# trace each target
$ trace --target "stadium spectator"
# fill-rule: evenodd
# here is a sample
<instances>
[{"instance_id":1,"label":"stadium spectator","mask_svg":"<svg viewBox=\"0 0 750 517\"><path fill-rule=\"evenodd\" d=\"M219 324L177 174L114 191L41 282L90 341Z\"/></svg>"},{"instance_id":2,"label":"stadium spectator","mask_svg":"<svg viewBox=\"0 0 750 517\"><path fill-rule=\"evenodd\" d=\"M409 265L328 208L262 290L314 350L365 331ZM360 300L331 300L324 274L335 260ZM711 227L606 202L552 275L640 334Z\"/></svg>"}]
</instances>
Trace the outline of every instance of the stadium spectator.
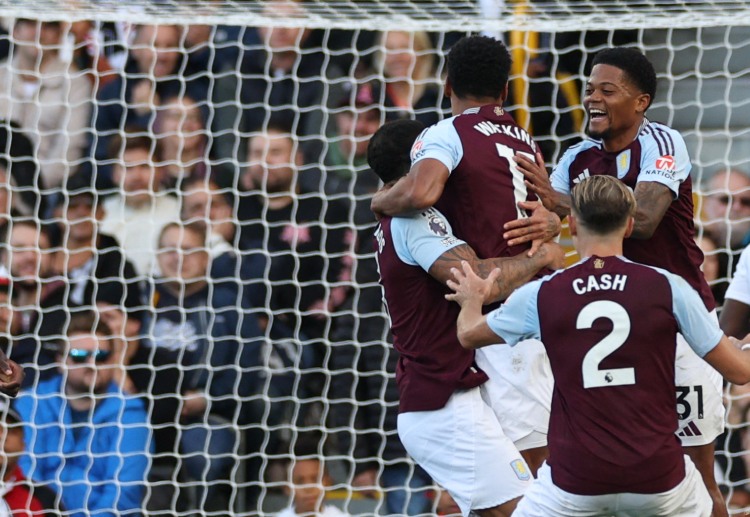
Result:
<instances>
[{"instance_id":1,"label":"stadium spectator","mask_svg":"<svg viewBox=\"0 0 750 517\"><path fill-rule=\"evenodd\" d=\"M538 446L528 447L535 431L543 429L545 445L548 401L541 403L541 418L536 412L537 401L514 395L512 406L499 407L493 391L481 386L488 383L488 374L481 370L473 352L461 349L456 338L458 307L445 300L445 282L451 278L451 270L466 260L485 275L495 268L501 268L503 279L494 278L493 301L501 300L543 268L562 266L563 252L557 244L544 243L531 258L522 253L516 257L480 260L472 248L453 234L450 224L438 210L429 208L409 217L382 217L376 233L379 270L394 339L394 347L401 353L396 373L400 393L398 423L398 434L407 451L439 484L447 489L467 516L473 511L483 515L510 516L532 475L514 442L522 443L535 454ZM372 138L368 151L369 164L389 189L394 189L410 169L409 151L423 126L416 121L403 120L384 125ZM527 361L535 360L539 352L528 347L529 354L521 351L506 371L493 369L493 373L515 378L514 367L525 371ZM520 423L500 425L503 410L525 415ZM535 364L534 375L550 381L550 376ZM459 454L440 454L448 441ZM527 373L522 382L513 389L530 389ZM503 421L513 422L512 418L505 417Z\"/></svg>"},{"instance_id":2,"label":"stadium spectator","mask_svg":"<svg viewBox=\"0 0 750 517\"><path fill-rule=\"evenodd\" d=\"M257 28L261 45L252 47L241 56L242 63L238 74L228 74L217 80L213 98L216 109L212 128L220 158L235 159L244 157L237 150L244 151L237 140L240 136L266 129L270 115L291 117L294 134L298 135L307 160L319 163L325 129L325 105L335 106L341 94L341 73L322 51L322 47L308 47L311 29L299 27L263 27ZM302 4L293 0L270 0L264 4L264 15L275 18L304 16Z\"/></svg>"},{"instance_id":3,"label":"stadium spectator","mask_svg":"<svg viewBox=\"0 0 750 517\"><path fill-rule=\"evenodd\" d=\"M53 517L61 515L64 510L59 497L53 490L44 485L36 483L26 478L18 464L19 460L25 449L23 423L21 417L8 400L0 400L0 435L1 439L0 444L0 480L3 486L0 513L7 516L24 516Z\"/></svg>"},{"instance_id":4,"label":"stadium spectator","mask_svg":"<svg viewBox=\"0 0 750 517\"><path fill-rule=\"evenodd\" d=\"M204 102L199 102L185 94L164 99L162 106L158 111L154 127L155 137L160 147L166 185L179 187L182 181L189 178L206 178L210 176L226 186L232 184L234 175L228 167L215 162L213 149L210 143L212 139L206 128L206 120L209 109Z\"/></svg>"},{"instance_id":5,"label":"stadium spectator","mask_svg":"<svg viewBox=\"0 0 750 517\"><path fill-rule=\"evenodd\" d=\"M167 390L180 395L178 422L180 457L191 480L198 481L198 506L205 511L229 512L230 480L240 440L235 426L261 417L250 413L251 409L247 397L257 394L264 382L260 368L261 333L255 315L242 311L238 303L236 291L223 284L210 285L208 273L210 261L207 246L205 225L198 223L170 223L163 228L160 235L158 260L161 276L154 279L150 298L153 302L153 317L145 333L150 339L147 346L168 351L172 361L183 373L178 377L179 383Z\"/></svg>"},{"instance_id":6,"label":"stadium spectator","mask_svg":"<svg viewBox=\"0 0 750 517\"><path fill-rule=\"evenodd\" d=\"M1 159L0 162L0 235L6 236L11 219L31 215L31 208L25 205L14 179L8 172Z\"/></svg>"},{"instance_id":7,"label":"stadium spectator","mask_svg":"<svg viewBox=\"0 0 750 517\"><path fill-rule=\"evenodd\" d=\"M143 304L141 287L134 266L127 259L115 238L98 230L104 215L104 209L88 179L83 174L77 174L67 179L66 192L58 208L63 251L55 255L54 273L68 278L68 290L66 303L67 307L83 307L92 310L99 304L124 308L127 315L128 334L135 334L140 327L142 314L138 310Z\"/></svg>"},{"instance_id":8,"label":"stadium spectator","mask_svg":"<svg viewBox=\"0 0 750 517\"><path fill-rule=\"evenodd\" d=\"M165 99L184 93L199 102L207 98L208 79L204 76L182 79L180 75L185 57L180 48L183 37L183 28L175 25L140 25L135 28L135 34L128 60L123 73L103 88L99 94L92 124L97 131L92 146L96 162L95 173L97 189L107 189L118 184L107 161L111 158L111 137L121 135L122 128L139 127L147 131L153 131L157 108L161 107Z\"/></svg>"},{"instance_id":9,"label":"stadium spectator","mask_svg":"<svg viewBox=\"0 0 750 517\"><path fill-rule=\"evenodd\" d=\"M214 281L227 283L239 290L245 308L263 307L266 293L263 277L267 260L259 242L256 250L251 246L241 252L237 250L239 235L234 214L235 196L227 189L222 189L209 178L191 178L183 182L182 211L181 215L183 222L201 222L206 225L208 237L208 247L211 258L210 276Z\"/></svg>"},{"instance_id":10,"label":"stadium spectator","mask_svg":"<svg viewBox=\"0 0 750 517\"><path fill-rule=\"evenodd\" d=\"M128 24L124 22L114 22L87 20L78 20L70 24L70 34L72 35L73 51L72 61L79 70L86 72L88 77L97 93L107 84L115 79L124 66L127 59L127 49L126 45Z\"/></svg>"},{"instance_id":11,"label":"stadium spectator","mask_svg":"<svg viewBox=\"0 0 750 517\"><path fill-rule=\"evenodd\" d=\"M597 54L586 86L584 105L589 117L588 132L590 139L568 150L555 168L550 179L540 155L534 160L516 155L517 166L526 175L526 187L538 194L545 206L563 217L569 213L570 193L574 185L589 176L603 174L616 177L633 189L637 202L636 224L631 236L624 242L624 256L630 260L661 268L683 277L700 295L707 310L715 311L715 300L700 268L704 257L694 240L692 185L690 175L691 163L684 140L678 132L662 124L649 121L645 114L655 97L657 80L653 66L643 54L634 47L604 49ZM713 499L715 517L726 517L726 508L714 477L714 440L724 429L721 375L703 362L681 337L678 341L676 379L677 383L679 424L678 433L685 451L699 470ZM519 220L520 233L525 222Z\"/></svg>"},{"instance_id":12,"label":"stadium spectator","mask_svg":"<svg viewBox=\"0 0 750 517\"><path fill-rule=\"evenodd\" d=\"M358 86L353 101L347 98L342 101L340 110L334 115L334 133L328 136L329 144L325 158L326 174L323 189L329 196L344 197L354 196L355 200L353 223L358 224L372 221L373 217L369 207L369 200L379 185L377 177L366 172L369 168L367 164L367 146L371 137L381 125L384 112L381 102L382 87L375 82L369 82ZM303 186L313 191L320 190L319 176L307 172L300 177Z\"/></svg>"},{"instance_id":13,"label":"stadium spectator","mask_svg":"<svg viewBox=\"0 0 750 517\"><path fill-rule=\"evenodd\" d=\"M449 106L443 94L439 77L435 69L435 51L428 34L423 31L387 31L382 33L377 43L380 50L375 62L376 70L384 76L385 95L384 99L376 98L377 102L382 104L389 113L418 120L428 127L443 119L443 114L449 112Z\"/></svg>"},{"instance_id":14,"label":"stadium spectator","mask_svg":"<svg viewBox=\"0 0 750 517\"><path fill-rule=\"evenodd\" d=\"M25 425L26 454L19 461L24 473L36 482L48 484L60 494L67 510L72 516L81 517L92 514L107 515L140 515L149 461L150 433L147 414L140 400L122 392L112 380L115 370L111 333L92 311L71 314L65 338L61 341L57 357L60 373L19 394L16 407Z\"/></svg>"},{"instance_id":15,"label":"stadium spectator","mask_svg":"<svg viewBox=\"0 0 750 517\"><path fill-rule=\"evenodd\" d=\"M728 279L732 276L737 266L740 252L750 243L750 174L740 169L728 169L714 173L703 184L700 211L700 223L705 233L711 236L720 250L721 268L719 272L719 277ZM717 305L721 305L723 299L717 299ZM727 284L722 284L725 289Z\"/></svg>"},{"instance_id":16,"label":"stadium spectator","mask_svg":"<svg viewBox=\"0 0 750 517\"><path fill-rule=\"evenodd\" d=\"M171 222L179 221L179 201L162 188L163 171L160 165L162 161L159 146L146 134L127 133L123 138L115 137L112 141L111 156L119 157L113 169L113 178L120 189L118 193L104 200L104 217L101 222L100 231L116 238L128 258L135 267L138 274L149 275L153 272L158 236L162 227Z\"/></svg>"},{"instance_id":17,"label":"stadium spectator","mask_svg":"<svg viewBox=\"0 0 750 517\"><path fill-rule=\"evenodd\" d=\"M61 59L59 53L63 31L62 23L24 19L16 19L13 30L12 58L0 66L0 118L15 121L34 142L34 156L39 161L41 176L46 187L50 188L59 186L67 175L71 173L80 162L88 139L92 97L91 86L85 75Z\"/></svg>"},{"instance_id":18,"label":"stadium spectator","mask_svg":"<svg viewBox=\"0 0 750 517\"><path fill-rule=\"evenodd\" d=\"M63 332L67 317L65 309L66 291L65 282L52 275L56 252L53 248L50 230L35 221L20 219L12 222L3 256L3 263L10 275L13 288L13 305L14 329L8 353L9 357L25 369L24 387L35 386L39 381L55 374L56 341Z\"/></svg>"},{"instance_id":19,"label":"stadium spectator","mask_svg":"<svg viewBox=\"0 0 750 517\"><path fill-rule=\"evenodd\" d=\"M9 185L17 187L18 191L12 191L18 195L10 200L11 214L24 216L35 215L46 217L46 200L42 193L44 189L44 184L38 173L38 164L35 158L34 147L31 141L13 121L0 123L0 150L4 150L0 157L0 169L4 169L8 177L5 182ZM13 214L14 209L18 214Z\"/></svg>"},{"instance_id":20,"label":"stadium spectator","mask_svg":"<svg viewBox=\"0 0 750 517\"><path fill-rule=\"evenodd\" d=\"M500 307L483 316L482 310L496 284L491 279L480 279L466 263L454 271L451 299L459 303L458 336L464 348L473 349L497 343L513 345L534 335L545 344L556 382L550 418L549 460L517 507L514 516L604 515L614 513L641 515L677 515L710 517L713 503L698 470L684 452L674 432L678 417L672 410L675 404L675 342L680 331L691 348L735 384L750 383L750 353L740 350L741 343L726 337L696 291L678 275L623 259L623 240L634 230L636 198L622 181L607 175L595 175L580 182L571 190L569 224L581 261L566 270L521 287ZM601 351L610 336L619 336L616 346ZM647 319L654 314L662 314L660 319ZM616 406L617 412L601 411ZM598 321L609 320L603 327Z\"/></svg>"},{"instance_id":21,"label":"stadium spectator","mask_svg":"<svg viewBox=\"0 0 750 517\"><path fill-rule=\"evenodd\" d=\"M270 255L267 280L271 283L270 305L265 308L292 329L299 327L303 334L314 341L322 338L331 312L337 310L345 295L345 286L332 286L347 272L343 257L350 247L346 240L347 207L339 202L322 199L319 194L307 192L300 184L299 177L306 173L302 168L303 158L296 139L292 134L288 125L272 120L267 129L250 140L248 149L249 165L240 179L243 190L238 213L244 242L261 242L263 247Z\"/></svg>"},{"instance_id":22,"label":"stadium spectator","mask_svg":"<svg viewBox=\"0 0 750 517\"><path fill-rule=\"evenodd\" d=\"M20 389L24 378L24 373L23 368L14 361L8 359L6 353L10 348L13 338L13 312L11 300L11 280L7 275L7 271L3 268L0 272L0 392L11 397L15 397Z\"/></svg>"},{"instance_id":23,"label":"stadium spectator","mask_svg":"<svg viewBox=\"0 0 750 517\"><path fill-rule=\"evenodd\" d=\"M317 440L311 435L300 435L297 440L294 447L294 452L289 470L290 474L288 482L284 488L285 494L291 498L291 506L279 513L278 517L299 517L314 515L324 517L345 517L349 515L332 504L326 504L326 494L332 481L325 464L326 459L322 454Z\"/></svg>"}]
</instances>

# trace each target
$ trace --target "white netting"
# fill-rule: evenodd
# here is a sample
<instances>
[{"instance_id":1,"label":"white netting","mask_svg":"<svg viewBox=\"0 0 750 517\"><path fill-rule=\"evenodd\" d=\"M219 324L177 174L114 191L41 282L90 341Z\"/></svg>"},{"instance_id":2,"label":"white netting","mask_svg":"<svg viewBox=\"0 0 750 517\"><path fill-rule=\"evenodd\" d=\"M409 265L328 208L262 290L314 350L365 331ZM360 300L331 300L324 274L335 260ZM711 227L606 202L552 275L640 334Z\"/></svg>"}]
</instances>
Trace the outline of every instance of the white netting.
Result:
<instances>
[{"instance_id":1,"label":"white netting","mask_svg":"<svg viewBox=\"0 0 750 517\"><path fill-rule=\"evenodd\" d=\"M69 510L107 508L126 515L141 493L153 515L272 511L284 506L293 454L325 458L336 488L328 498L351 513L415 513L432 511L431 484L407 459L396 438L394 366L371 247L369 198L378 186L363 157L369 135L385 120L406 115L432 124L450 112L440 87L448 47L468 31L487 31L503 35L514 57L509 107L540 143L549 164L582 135L580 95L588 61L597 50L619 43L643 47L658 69L660 87L649 117L672 125L684 134L692 157L695 191L725 197L735 189L730 183L706 186L716 169L750 169L747 87L750 10L744 2L535 2L533 6L489 1L484 12L479 2L181 2L40 2L1 2L8 32L0 37L0 169L4 171L0 224L7 236L4 257L13 277L15 319L8 337L12 357L29 365L29 388L48 390L59 358L52 349L80 308L98 306L99 316L128 346L117 345L115 383L145 401L146 414L115 407L113 433L91 438L88 409L62 419L69 443L42 418L61 414L59 408L28 404L21 416L38 415L30 427L36 449L23 466L61 492ZM726 233L716 244L724 267L716 275L717 294L730 277L740 243ZM145 462L136 436L146 423L156 446ZM726 211L707 217L715 231L732 218L750 216ZM379 482L384 487L373 500L358 486ZM726 483L736 492L746 481L735 472ZM287 180L300 189L293 197L283 194ZM746 447L732 451L734 470ZM139 23L161 23L159 27L135 27ZM412 504L404 511L402 495Z\"/></svg>"}]
</instances>

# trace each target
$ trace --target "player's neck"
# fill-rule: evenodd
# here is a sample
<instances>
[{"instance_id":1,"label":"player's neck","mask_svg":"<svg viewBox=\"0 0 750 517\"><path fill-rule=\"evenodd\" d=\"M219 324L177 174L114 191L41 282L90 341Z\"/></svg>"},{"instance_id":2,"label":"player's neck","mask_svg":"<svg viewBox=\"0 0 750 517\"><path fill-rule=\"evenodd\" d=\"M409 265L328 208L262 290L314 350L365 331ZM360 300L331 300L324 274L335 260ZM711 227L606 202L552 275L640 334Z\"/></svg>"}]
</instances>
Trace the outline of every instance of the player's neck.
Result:
<instances>
[{"instance_id":1,"label":"player's neck","mask_svg":"<svg viewBox=\"0 0 750 517\"><path fill-rule=\"evenodd\" d=\"M623 242L620 236L605 237L597 235L582 235L580 233L574 239L576 249L579 255L582 259L594 256L602 257L623 255Z\"/></svg>"},{"instance_id":2,"label":"player's neck","mask_svg":"<svg viewBox=\"0 0 750 517\"><path fill-rule=\"evenodd\" d=\"M645 118L644 116L638 124L633 126L620 134L603 138L602 144L605 151L610 152L618 152L623 150L628 147L631 143L637 139L644 125Z\"/></svg>"},{"instance_id":3,"label":"player's neck","mask_svg":"<svg viewBox=\"0 0 750 517\"><path fill-rule=\"evenodd\" d=\"M473 97L459 98L454 95L451 98L452 115L460 115L468 109L475 108L481 108L482 106L494 104L502 105L502 99L495 99L488 97L477 98Z\"/></svg>"}]
</instances>

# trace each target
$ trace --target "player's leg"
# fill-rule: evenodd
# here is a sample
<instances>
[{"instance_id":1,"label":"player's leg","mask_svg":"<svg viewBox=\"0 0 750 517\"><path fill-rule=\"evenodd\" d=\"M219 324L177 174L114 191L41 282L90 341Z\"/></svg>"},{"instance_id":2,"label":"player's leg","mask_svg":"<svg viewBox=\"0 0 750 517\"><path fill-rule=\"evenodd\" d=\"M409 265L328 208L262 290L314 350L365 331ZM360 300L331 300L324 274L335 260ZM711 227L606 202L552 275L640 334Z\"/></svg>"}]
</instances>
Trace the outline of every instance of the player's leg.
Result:
<instances>
[{"instance_id":1,"label":"player's leg","mask_svg":"<svg viewBox=\"0 0 750 517\"><path fill-rule=\"evenodd\" d=\"M675 374L677 395L677 407L679 422L677 434L681 441L684 451L691 459L702 478L714 504L713 517L727 517L728 514L724 500L714 476L714 441L723 432L725 414L722 396L722 376L696 355L685 342L682 336L678 336Z\"/></svg>"},{"instance_id":2,"label":"player's leg","mask_svg":"<svg viewBox=\"0 0 750 517\"><path fill-rule=\"evenodd\" d=\"M543 344L537 340L525 340L514 347L500 346L485 347L476 351L476 360L478 367L488 374L489 380L481 386L482 395L485 401L493 410L505 433L514 443L526 461L533 475L536 476L537 470L548 456L547 436L553 381L548 359Z\"/></svg>"},{"instance_id":3,"label":"player's leg","mask_svg":"<svg viewBox=\"0 0 750 517\"><path fill-rule=\"evenodd\" d=\"M531 475L526 464L510 439L506 437L492 410L483 402L479 388L455 392L444 408L434 411L400 413L398 420L398 433L405 448L412 457L437 483L448 491L466 517L471 511L500 512L492 515L509 515L518 499L530 485Z\"/></svg>"},{"instance_id":4,"label":"player's leg","mask_svg":"<svg viewBox=\"0 0 750 517\"><path fill-rule=\"evenodd\" d=\"M728 511L722 494L716 481L714 473L715 465L715 447L713 441L712 443L698 446L683 446L683 450L691 459L700 475L711 498L713 505L712 517L728 517Z\"/></svg>"}]
</instances>

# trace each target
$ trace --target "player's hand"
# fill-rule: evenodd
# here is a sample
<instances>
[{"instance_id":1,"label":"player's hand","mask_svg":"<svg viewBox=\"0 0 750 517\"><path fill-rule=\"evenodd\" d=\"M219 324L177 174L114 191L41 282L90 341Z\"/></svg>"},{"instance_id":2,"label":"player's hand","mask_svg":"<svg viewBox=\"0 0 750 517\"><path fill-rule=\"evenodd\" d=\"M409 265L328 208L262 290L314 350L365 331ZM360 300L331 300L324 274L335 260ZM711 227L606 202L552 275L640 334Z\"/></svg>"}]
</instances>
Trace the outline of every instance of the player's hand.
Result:
<instances>
[{"instance_id":1,"label":"player's hand","mask_svg":"<svg viewBox=\"0 0 750 517\"><path fill-rule=\"evenodd\" d=\"M446 285L455 292L444 296L448 300L458 302L462 307L468 303L477 303L482 306L491 296L493 286L499 277L501 272L499 268L493 269L485 280L477 275L467 261L461 261L461 269L455 268L451 268L451 272L455 280L448 279Z\"/></svg>"},{"instance_id":2,"label":"player's hand","mask_svg":"<svg viewBox=\"0 0 750 517\"><path fill-rule=\"evenodd\" d=\"M528 242L533 242L528 254L529 258L533 256L544 242L548 242L555 238L560 233L561 227L561 222L559 216L545 208L539 201L523 201L518 203L519 208L532 211L531 216L527 218L516 219L505 224L504 227L505 232L503 236L510 246L520 245Z\"/></svg>"},{"instance_id":3,"label":"player's hand","mask_svg":"<svg viewBox=\"0 0 750 517\"><path fill-rule=\"evenodd\" d=\"M359 488L358 492L362 494L364 497L371 498L376 498L378 493L377 469L368 469L355 476L352 482L352 486Z\"/></svg>"},{"instance_id":4,"label":"player's hand","mask_svg":"<svg viewBox=\"0 0 750 517\"><path fill-rule=\"evenodd\" d=\"M534 192L548 210L554 210L556 194L552 187L548 173L541 153L537 153L534 162L523 154L515 154L514 159L519 171L523 173L525 177L525 183L529 191Z\"/></svg>"},{"instance_id":5,"label":"player's hand","mask_svg":"<svg viewBox=\"0 0 750 517\"><path fill-rule=\"evenodd\" d=\"M131 96L131 105L136 114L140 116L143 116L151 112L155 106L159 106L161 102L158 94L155 88L155 84L148 79L141 79L133 88Z\"/></svg>"},{"instance_id":6,"label":"player's hand","mask_svg":"<svg viewBox=\"0 0 750 517\"><path fill-rule=\"evenodd\" d=\"M15 397L19 391L25 375L23 368L15 362L7 358L6 354L0 349L0 392L11 397Z\"/></svg>"}]
</instances>

